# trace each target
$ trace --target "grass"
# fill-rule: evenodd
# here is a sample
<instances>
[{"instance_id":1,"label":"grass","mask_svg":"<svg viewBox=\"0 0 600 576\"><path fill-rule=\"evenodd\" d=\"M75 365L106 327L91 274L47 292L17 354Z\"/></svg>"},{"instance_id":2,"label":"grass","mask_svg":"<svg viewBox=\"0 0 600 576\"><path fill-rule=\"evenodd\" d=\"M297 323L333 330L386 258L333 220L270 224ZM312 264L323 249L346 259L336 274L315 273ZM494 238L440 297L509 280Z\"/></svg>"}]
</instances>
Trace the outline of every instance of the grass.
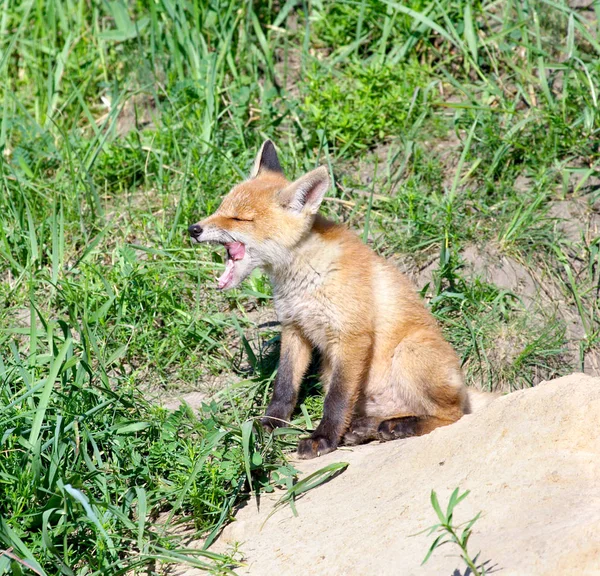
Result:
<instances>
[{"instance_id":1,"label":"grass","mask_svg":"<svg viewBox=\"0 0 600 576\"><path fill-rule=\"evenodd\" d=\"M456 526L453 523L454 508L470 494L469 490L459 495L459 488L455 488L451 496L445 513L441 508L436 492L432 490L430 498L432 506L438 518L440 523L432 526L421 533L427 532L429 536L435 533L439 533L432 543L421 565L427 562L435 550L443 545L449 543L454 544L460 549L460 557L466 565L470 573L474 576L484 576L486 573L485 565L488 561L478 566L476 563L480 554L472 558L468 550L468 542L472 533L473 526L481 516L481 512L471 519L463 524ZM460 528L463 531L459 534Z\"/></svg>"},{"instance_id":2,"label":"grass","mask_svg":"<svg viewBox=\"0 0 600 576\"><path fill-rule=\"evenodd\" d=\"M186 550L168 526L189 520L210 542L248 491L284 486L293 504L295 472L284 459L300 429L311 427L323 408L314 378L292 428L283 436L267 437L252 423L263 411L276 368L277 330L255 325L270 307L269 283L257 274L231 294L212 290L223 255L208 248L192 249L185 236L187 225L213 210L232 183L243 177L264 137L277 141L286 173L293 176L322 162L332 167L336 182L323 210L357 230L378 252L397 261L415 281L462 358L469 383L487 389L519 389L564 372L598 369L600 354L598 179L600 175L597 14L552 2L378 1L234 3L230 0L85 3L75 0L5 1L0 9L0 356L0 543L0 573L117 574L133 570L159 573L163 562L184 561L225 573L235 564L231 558ZM155 399L195 388L208 394L199 417L187 408L168 413Z\"/></svg>"}]
</instances>

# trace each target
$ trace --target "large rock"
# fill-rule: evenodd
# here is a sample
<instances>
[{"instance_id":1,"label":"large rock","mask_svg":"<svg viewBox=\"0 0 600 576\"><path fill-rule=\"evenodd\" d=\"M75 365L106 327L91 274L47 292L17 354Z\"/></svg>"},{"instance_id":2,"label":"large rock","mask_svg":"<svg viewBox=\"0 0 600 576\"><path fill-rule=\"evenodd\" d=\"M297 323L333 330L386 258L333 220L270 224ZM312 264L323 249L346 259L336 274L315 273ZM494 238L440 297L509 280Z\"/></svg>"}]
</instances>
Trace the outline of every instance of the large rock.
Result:
<instances>
[{"instance_id":1,"label":"large rock","mask_svg":"<svg viewBox=\"0 0 600 576\"><path fill-rule=\"evenodd\" d=\"M600 574L600 379L576 374L499 398L482 411L462 418L459 422L419 438L338 451L315 460L296 464L306 474L332 462L345 461L350 464L344 473L297 500L298 517L294 517L288 507L278 511L262 525L273 506L273 500L262 498L259 513L252 502L238 512L237 520L226 529L216 548L222 550L232 542L239 542L246 564L237 574L290 576L463 575L466 569L455 546L448 544L435 551L427 564L420 566L434 536L414 535L437 522L429 499L432 488L437 492L443 507L455 487L472 492L456 509L455 522L464 522L481 511L468 547L481 563L503 575L581 575Z\"/></svg>"}]
</instances>

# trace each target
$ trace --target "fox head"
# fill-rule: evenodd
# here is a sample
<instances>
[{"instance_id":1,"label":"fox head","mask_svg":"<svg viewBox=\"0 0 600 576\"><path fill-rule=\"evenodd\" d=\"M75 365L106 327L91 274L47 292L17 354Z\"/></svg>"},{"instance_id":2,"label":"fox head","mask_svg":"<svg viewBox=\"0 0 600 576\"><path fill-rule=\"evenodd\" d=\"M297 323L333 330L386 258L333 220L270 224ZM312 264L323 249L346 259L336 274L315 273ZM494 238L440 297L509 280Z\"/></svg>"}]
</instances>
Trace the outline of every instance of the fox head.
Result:
<instances>
[{"instance_id":1,"label":"fox head","mask_svg":"<svg viewBox=\"0 0 600 576\"><path fill-rule=\"evenodd\" d=\"M193 242L209 242L223 245L227 252L225 273L218 279L218 289L225 290L238 286L257 266L268 272L285 269L293 250L308 234L329 185L329 175L326 167L320 167L306 174L294 182L289 182L284 175L274 145L270 140L265 140L255 160L249 179L235 186L225 197L215 213L203 220L191 225L188 230Z\"/></svg>"}]
</instances>

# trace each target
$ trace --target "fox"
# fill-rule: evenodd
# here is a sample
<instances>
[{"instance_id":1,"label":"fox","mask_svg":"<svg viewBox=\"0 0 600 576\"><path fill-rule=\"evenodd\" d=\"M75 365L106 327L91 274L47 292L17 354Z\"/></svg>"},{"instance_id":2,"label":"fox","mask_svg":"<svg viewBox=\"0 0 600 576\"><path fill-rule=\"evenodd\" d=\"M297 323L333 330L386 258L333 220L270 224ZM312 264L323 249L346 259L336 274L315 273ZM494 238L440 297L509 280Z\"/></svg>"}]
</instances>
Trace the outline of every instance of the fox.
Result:
<instances>
[{"instance_id":1,"label":"fox","mask_svg":"<svg viewBox=\"0 0 600 576\"><path fill-rule=\"evenodd\" d=\"M214 213L187 228L192 242L221 244L226 250L225 270L217 280L220 291L234 289L257 267L267 274L273 287L273 301L281 329L279 363L270 402L261 423L269 431L288 424L297 403L300 388L314 351L318 350L321 360L321 378L325 396L322 419L310 436L299 440L297 451L299 459L310 459L336 450L340 445L353 446L375 440L386 441L426 434L439 427L454 423L472 410L472 399L483 405L490 400L468 393L458 355L444 337L436 321L407 277L393 264L380 256L344 225L329 220L318 213L330 183L329 170L323 165L291 182L285 177L273 142L266 139L257 155L248 179L234 186Z\"/></svg>"}]
</instances>

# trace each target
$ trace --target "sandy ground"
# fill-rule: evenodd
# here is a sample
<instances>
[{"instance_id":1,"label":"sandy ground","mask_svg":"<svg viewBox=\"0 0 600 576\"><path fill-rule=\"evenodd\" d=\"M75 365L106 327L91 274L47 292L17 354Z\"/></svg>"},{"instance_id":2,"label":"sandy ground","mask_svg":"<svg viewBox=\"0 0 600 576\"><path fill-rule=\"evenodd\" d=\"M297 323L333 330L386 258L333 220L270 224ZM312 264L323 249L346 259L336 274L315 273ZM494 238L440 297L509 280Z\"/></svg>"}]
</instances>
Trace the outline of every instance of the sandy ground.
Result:
<instances>
[{"instance_id":1,"label":"sandy ground","mask_svg":"<svg viewBox=\"0 0 600 576\"><path fill-rule=\"evenodd\" d=\"M336 451L317 460L296 463L305 475L331 462L349 462L346 472L308 493L297 501L298 518L286 507L266 519L279 495L262 497L259 508L254 500L238 511L237 520L227 527L213 549L221 552L238 542L246 564L235 573L255 576L276 575L364 576L369 575L441 575L456 576L468 574L455 546L447 545L436 551L426 565L420 565L434 537L417 533L437 522L429 500L431 490L436 489L443 507L455 487L472 492L456 509L455 522L465 522L481 511L482 515L475 525L468 549L490 573L508 575L600 575L600 379L576 374L498 398L482 411L423 437ZM196 572L181 567L176 574L190 576Z\"/></svg>"}]
</instances>

